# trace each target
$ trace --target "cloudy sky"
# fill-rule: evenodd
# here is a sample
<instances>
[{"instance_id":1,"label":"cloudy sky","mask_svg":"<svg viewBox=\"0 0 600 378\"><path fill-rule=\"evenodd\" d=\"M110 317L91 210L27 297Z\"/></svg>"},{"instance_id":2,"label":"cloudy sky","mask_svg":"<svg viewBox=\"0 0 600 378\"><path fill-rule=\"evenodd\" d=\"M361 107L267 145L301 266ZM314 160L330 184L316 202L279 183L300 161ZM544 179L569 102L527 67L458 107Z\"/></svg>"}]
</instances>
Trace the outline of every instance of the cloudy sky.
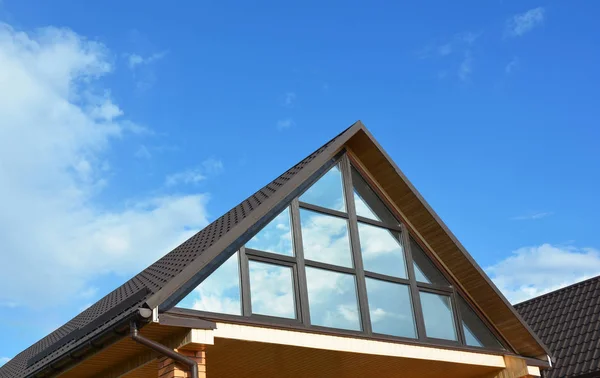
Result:
<instances>
[{"instance_id":1,"label":"cloudy sky","mask_svg":"<svg viewBox=\"0 0 600 378\"><path fill-rule=\"evenodd\" d=\"M0 334L0 364L59 326L358 119L361 119L510 300L517 302L600 273L600 234L597 230L600 202L597 198L600 170L598 108L600 34L596 25L597 4L590 2L575 7L560 1L468 1L459 5L435 1L408 7L338 2L325 7L319 2L261 2L256 8L223 2L181 3L176 7L143 1L83 3L68 1L0 0L0 288Z\"/></svg>"}]
</instances>

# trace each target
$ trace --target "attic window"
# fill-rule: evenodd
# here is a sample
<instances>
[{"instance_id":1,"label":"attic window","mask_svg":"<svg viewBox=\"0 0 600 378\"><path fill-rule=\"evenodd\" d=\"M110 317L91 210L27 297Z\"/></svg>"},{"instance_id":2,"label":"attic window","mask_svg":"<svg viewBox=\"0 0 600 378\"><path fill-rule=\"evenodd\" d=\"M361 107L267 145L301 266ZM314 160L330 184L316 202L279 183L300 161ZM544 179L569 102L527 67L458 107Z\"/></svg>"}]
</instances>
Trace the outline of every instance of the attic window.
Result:
<instances>
[{"instance_id":1,"label":"attic window","mask_svg":"<svg viewBox=\"0 0 600 378\"><path fill-rule=\"evenodd\" d=\"M306 274L310 312L311 324L319 326L352 330L361 330L360 317L357 297L355 277L353 275L340 273L322 269L307 267Z\"/></svg>"},{"instance_id":2,"label":"attic window","mask_svg":"<svg viewBox=\"0 0 600 378\"><path fill-rule=\"evenodd\" d=\"M362 257L365 271L369 271L394 277L407 278L405 259L404 253L400 238L400 233L396 231L358 222L358 231L360 242Z\"/></svg>"},{"instance_id":3,"label":"attic window","mask_svg":"<svg viewBox=\"0 0 600 378\"><path fill-rule=\"evenodd\" d=\"M289 209L287 207L260 231L246 244L246 248L281 254L289 256L294 256Z\"/></svg>"},{"instance_id":4,"label":"attic window","mask_svg":"<svg viewBox=\"0 0 600 378\"><path fill-rule=\"evenodd\" d=\"M245 240L245 245L210 276L179 305L204 311L239 315L252 320L316 329L327 327L330 332L357 332L370 337L394 337L418 342L495 349L501 349L502 345L484 322L460 295L441 265L436 263L435 254L429 252L396 216L396 210L388 206L384 192L363 176L347 155L343 155L312 176L307 189L288 202L278 204L258 222L263 227Z\"/></svg>"},{"instance_id":5,"label":"attic window","mask_svg":"<svg viewBox=\"0 0 600 378\"><path fill-rule=\"evenodd\" d=\"M342 184L342 175L339 166L336 165L327 172L304 193L300 196L299 200L306 203L333 210L344 212L346 211L344 192Z\"/></svg>"},{"instance_id":6,"label":"attic window","mask_svg":"<svg viewBox=\"0 0 600 378\"><path fill-rule=\"evenodd\" d=\"M239 259L239 252L236 252L179 303L177 306L201 311L237 315L242 315L240 282Z\"/></svg>"},{"instance_id":7,"label":"attic window","mask_svg":"<svg viewBox=\"0 0 600 378\"><path fill-rule=\"evenodd\" d=\"M348 227L348 221L343 218L308 210L300 209L301 231L304 248L304 257L309 260L347 267L353 266Z\"/></svg>"},{"instance_id":8,"label":"attic window","mask_svg":"<svg viewBox=\"0 0 600 378\"><path fill-rule=\"evenodd\" d=\"M353 194L357 216L366 218L390 224L400 224L392 214L385 204L381 200L366 181L354 167L351 167L351 171L353 188Z\"/></svg>"},{"instance_id":9,"label":"attic window","mask_svg":"<svg viewBox=\"0 0 600 378\"><path fill-rule=\"evenodd\" d=\"M421 303L425 325L425 329L427 337L432 338L451 340L457 340L457 336L452 307L451 296L421 291L420 296Z\"/></svg>"},{"instance_id":10,"label":"attic window","mask_svg":"<svg viewBox=\"0 0 600 378\"><path fill-rule=\"evenodd\" d=\"M487 326L483 322L465 300L459 294L458 299L458 306L462 319L462 326L464 331L466 344L470 346L479 347L483 347L495 349L504 349L502 345Z\"/></svg>"},{"instance_id":11,"label":"attic window","mask_svg":"<svg viewBox=\"0 0 600 378\"><path fill-rule=\"evenodd\" d=\"M292 269L293 268L255 261L249 261L249 268L251 307L252 314L271 316L286 318L296 318Z\"/></svg>"},{"instance_id":12,"label":"attic window","mask_svg":"<svg viewBox=\"0 0 600 378\"><path fill-rule=\"evenodd\" d=\"M417 242L412 238L410 238L411 248L416 281L423 283L440 285L445 286L449 286L448 282L440 271L436 267L433 263L427 256Z\"/></svg>"}]
</instances>

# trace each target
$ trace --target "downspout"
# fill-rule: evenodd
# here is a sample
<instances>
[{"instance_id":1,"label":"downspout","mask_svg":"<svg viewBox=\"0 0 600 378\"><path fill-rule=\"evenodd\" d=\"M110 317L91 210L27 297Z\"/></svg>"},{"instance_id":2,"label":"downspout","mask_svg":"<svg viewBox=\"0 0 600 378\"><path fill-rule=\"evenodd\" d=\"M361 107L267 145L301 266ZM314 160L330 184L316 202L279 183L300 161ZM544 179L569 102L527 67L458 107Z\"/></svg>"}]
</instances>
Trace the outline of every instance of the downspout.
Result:
<instances>
[{"instance_id":1,"label":"downspout","mask_svg":"<svg viewBox=\"0 0 600 378\"><path fill-rule=\"evenodd\" d=\"M138 330L136 321L132 320L130 323L130 333L132 340L149 348L163 355L188 366L191 373L191 378L198 378L198 366L196 361L186 356L182 355L163 345L140 335Z\"/></svg>"}]
</instances>

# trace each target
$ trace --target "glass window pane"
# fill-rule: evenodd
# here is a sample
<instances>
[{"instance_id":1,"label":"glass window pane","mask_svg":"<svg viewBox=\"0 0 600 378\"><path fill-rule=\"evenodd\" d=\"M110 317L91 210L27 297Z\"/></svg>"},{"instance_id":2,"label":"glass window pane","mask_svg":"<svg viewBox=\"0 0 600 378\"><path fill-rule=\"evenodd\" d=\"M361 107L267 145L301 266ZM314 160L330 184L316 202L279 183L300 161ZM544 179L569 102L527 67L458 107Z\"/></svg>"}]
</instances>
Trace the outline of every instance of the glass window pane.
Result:
<instances>
[{"instance_id":1,"label":"glass window pane","mask_svg":"<svg viewBox=\"0 0 600 378\"><path fill-rule=\"evenodd\" d=\"M353 264L348 233L348 220L311 211L300 208L301 229L305 258L311 260L352 268Z\"/></svg>"},{"instance_id":2,"label":"glass window pane","mask_svg":"<svg viewBox=\"0 0 600 378\"><path fill-rule=\"evenodd\" d=\"M492 348L495 349L504 349L499 341L463 298L459 296L458 299L458 305L462 320L462 325L467 345L471 346Z\"/></svg>"},{"instance_id":3,"label":"glass window pane","mask_svg":"<svg viewBox=\"0 0 600 378\"><path fill-rule=\"evenodd\" d=\"M178 307L210 312L240 315L242 314L241 305L240 278L239 265L239 254L236 252L181 301L177 306Z\"/></svg>"},{"instance_id":4,"label":"glass window pane","mask_svg":"<svg viewBox=\"0 0 600 378\"><path fill-rule=\"evenodd\" d=\"M357 299L355 277L352 275L339 273L316 268L306 267L306 271L308 292L311 324L321 326L353 330L361 330Z\"/></svg>"},{"instance_id":5,"label":"glass window pane","mask_svg":"<svg viewBox=\"0 0 600 378\"><path fill-rule=\"evenodd\" d=\"M407 278L406 268L403 250L400 239L400 233L391 231L383 228L361 223L359 221L358 227L362 257L365 270L402 278Z\"/></svg>"},{"instance_id":6,"label":"glass window pane","mask_svg":"<svg viewBox=\"0 0 600 378\"><path fill-rule=\"evenodd\" d=\"M346 212L343 187L342 182L342 174L337 164L326 173L305 192L299 198L300 201L327 208L339 211Z\"/></svg>"},{"instance_id":7,"label":"glass window pane","mask_svg":"<svg viewBox=\"0 0 600 378\"><path fill-rule=\"evenodd\" d=\"M401 337L416 338L416 331L412 305L411 300L409 286L368 278L366 278L366 284L370 316L373 332Z\"/></svg>"},{"instance_id":8,"label":"glass window pane","mask_svg":"<svg viewBox=\"0 0 600 378\"><path fill-rule=\"evenodd\" d=\"M420 292L420 297L424 320L425 322L425 328L427 337L451 340L457 340L457 338L454 321L450 297L445 295L441 295L425 292Z\"/></svg>"},{"instance_id":9,"label":"glass window pane","mask_svg":"<svg viewBox=\"0 0 600 378\"><path fill-rule=\"evenodd\" d=\"M291 267L282 266L254 261L249 261L250 291L252 313L256 314L288 318L295 318L296 316L292 269Z\"/></svg>"},{"instance_id":10,"label":"glass window pane","mask_svg":"<svg viewBox=\"0 0 600 378\"><path fill-rule=\"evenodd\" d=\"M294 255L292 243L292 237L290 223L290 213L289 208L287 208L276 217L252 238L246 245L247 248L286 255L290 256Z\"/></svg>"},{"instance_id":11,"label":"glass window pane","mask_svg":"<svg viewBox=\"0 0 600 378\"><path fill-rule=\"evenodd\" d=\"M352 169L352 181L353 185L355 206L357 215L367 218L384 222L390 224L399 224L396 218L392 214L387 207L375 192L353 166Z\"/></svg>"},{"instance_id":12,"label":"glass window pane","mask_svg":"<svg viewBox=\"0 0 600 378\"><path fill-rule=\"evenodd\" d=\"M413 259L416 279L419 282L441 285L445 286L449 286L449 283L421 248L417 242L411 237L411 251Z\"/></svg>"}]
</instances>

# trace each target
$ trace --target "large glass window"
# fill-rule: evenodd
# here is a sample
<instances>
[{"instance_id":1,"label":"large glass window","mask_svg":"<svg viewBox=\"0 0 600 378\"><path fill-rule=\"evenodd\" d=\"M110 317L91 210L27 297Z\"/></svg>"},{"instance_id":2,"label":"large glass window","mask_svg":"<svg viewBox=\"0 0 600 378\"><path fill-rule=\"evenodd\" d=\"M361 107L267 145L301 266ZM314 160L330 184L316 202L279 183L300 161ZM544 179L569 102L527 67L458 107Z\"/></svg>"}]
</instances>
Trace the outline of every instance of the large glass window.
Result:
<instances>
[{"instance_id":1,"label":"large glass window","mask_svg":"<svg viewBox=\"0 0 600 378\"><path fill-rule=\"evenodd\" d=\"M409 286L370 278L366 277L366 282L369 311L373 332L401 337L416 338L417 336Z\"/></svg>"},{"instance_id":2,"label":"large glass window","mask_svg":"<svg viewBox=\"0 0 600 378\"><path fill-rule=\"evenodd\" d=\"M203 311L237 315L241 315L242 311L241 302L240 277L239 264L239 253L236 252L199 285L182 300L177 306L180 307Z\"/></svg>"},{"instance_id":3,"label":"large glass window","mask_svg":"<svg viewBox=\"0 0 600 378\"><path fill-rule=\"evenodd\" d=\"M300 201L326 208L343 212L347 211L346 210L342 180L342 174L338 165L336 165L326 173L304 193L300 197Z\"/></svg>"},{"instance_id":4,"label":"large glass window","mask_svg":"<svg viewBox=\"0 0 600 378\"><path fill-rule=\"evenodd\" d=\"M357 216L383 222L389 224L398 224L398 222L387 207L365 180L354 167L351 168L352 176L353 192L356 211Z\"/></svg>"},{"instance_id":5,"label":"large glass window","mask_svg":"<svg viewBox=\"0 0 600 378\"><path fill-rule=\"evenodd\" d=\"M420 297L425 325L425 330L427 337L450 340L457 340L457 335L454 320L450 296L437 294L426 292L420 292Z\"/></svg>"},{"instance_id":6,"label":"large glass window","mask_svg":"<svg viewBox=\"0 0 600 378\"><path fill-rule=\"evenodd\" d=\"M401 213L388 205L377 193L384 193L383 189L372 187L346 155L336 165L309 186L305 192L292 200L282 212L266 214L273 220L246 241L244 247L228 259L177 305L181 307L214 313L231 314L264 321L264 317L274 324L281 322L309 327L326 327L343 331L361 332L368 336L379 337L383 335L415 340L493 349L503 349L502 343L464 299L434 258L437 254L426 249L427 245L409 234L406 226L399 221Z\"/></svg>"},{"instance_id":7,"label":"large glass window","mask_svg":"<svg viewBox=\"0 0 600 378\"><path fill-rule=\"evenodd\" d=\"M345 274L317 268L307 267L306 274L311 324L321 326L353 330L361 330L357 297L355 277L349 274Z\"/></svg>"},{"instance_id":8,"label":"large glass window","mask_svg":"<svg viewBox=\"0 0 600 378\"><path fill-rule=\"evenodd\" d=\"M446 286L450 286L448 282L440 271L435 266L418 244L411 237L411 249L414 269L417 282Z\"/></svg>"},{"instance_id":9,"label":"large glass window","mask_svg":"<svg viewBox=\"0 0 600 378\"><path fill-rule=\"evenodd\" d=\"M289 256L293 256L292 236L290 223L290 215L289 208L287 208L277 216L251 239L245 246L252 249L281 254Z\"/></svg>"},{"instance_id":10,"label":"large glass window","mask_svg":"<svg viewBox=\"0 0 600 378\"><path fill-rule=\"evenodd\" d=\"M465 335L465 343L470 346L491 348L496 349L504 349L502 345L490 330L478 316L465 300L460 296L458 296L458 307L461 315L463 331Z\"/></svg>"},{"instance_id":11,"label":"large glass window","mask_svg":"<svg viewBox=\"0 0 600 378\"><path fill-rule=\"evenodd\" d=\"M362 257L365 270L396 277L407 278L404 254L400 238L400 233L389 230L379 227L358 222L358 228Z\"/></svg>"},{"instance_id":12,"label":"large glass window","mask_svg":"<svg viewBox=\"0 0 600 378\"><path fill-rule=\"evenodd\" d=\"M348 221L346 219L309 210L301 209L300 213L302 238L304 247L304 253L305 259L331 264L348 267L352 267L352 254L350 248L348 225Z\"/></svg>"},{"instance_id":13,"label":"large glass window","mask_svg":"<svg viewBox=\"0 0 600 378\"><path fill-rule=\"evenodd\" d=\"M296 318L292 268L288 267L254 261L249 261L250 290L252 313L255 314L288 318Z\"/></svg>"}]
</instances>

